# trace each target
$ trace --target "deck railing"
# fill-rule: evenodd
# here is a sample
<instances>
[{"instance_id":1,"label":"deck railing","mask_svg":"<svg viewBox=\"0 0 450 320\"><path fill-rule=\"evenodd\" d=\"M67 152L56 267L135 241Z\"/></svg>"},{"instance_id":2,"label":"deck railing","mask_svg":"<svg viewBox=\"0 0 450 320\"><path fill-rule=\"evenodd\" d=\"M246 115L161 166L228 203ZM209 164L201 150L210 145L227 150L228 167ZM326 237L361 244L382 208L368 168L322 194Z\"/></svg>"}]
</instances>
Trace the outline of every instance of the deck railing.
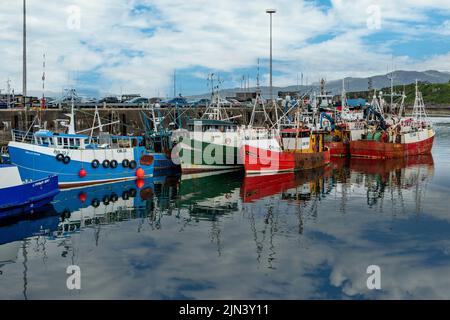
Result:
<instances>
[{"instance_id":1,"label":"deck railing","mask_svg":"<svg viewBox=\"0 0 450 320\"><path fill-rule=\"evenodd\" d=\"M19 130L12 130L12 141L16 142L33 143L33 133L31 132L27 132Z\"/></svg>"}]
</instances>

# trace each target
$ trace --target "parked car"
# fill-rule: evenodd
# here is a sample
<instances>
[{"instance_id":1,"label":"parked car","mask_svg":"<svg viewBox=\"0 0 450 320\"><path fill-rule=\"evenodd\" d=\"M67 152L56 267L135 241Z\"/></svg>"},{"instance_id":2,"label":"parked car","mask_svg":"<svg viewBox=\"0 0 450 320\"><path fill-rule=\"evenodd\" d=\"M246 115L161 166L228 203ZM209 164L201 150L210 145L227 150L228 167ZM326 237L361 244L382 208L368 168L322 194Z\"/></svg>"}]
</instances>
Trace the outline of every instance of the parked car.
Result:
<instances>
[{"instance_id":1,"label":"parked car","mask_svg":"<svg viewBox=\"0 0 450 320\"><path fill-rule=\"evenodd\" d=\"M125 104L147 104L149 103L149 99L147 98L141 97L137 97L135 98L134 98L125 102Z\"/></svg>"},{"instance_id":2,"label":"parked car","mask_svg":"<svg viewBox=\"0 0 450 320\"><path fill-rule=\"evenodd\" d=\"M135 98L139 98L142 96L139 94L124 94L123 96L122 94L120 101L123 103L127 102Z\"/></svg>"},{"instance_id":3,"label":"parked car","mask_svg":"<svg viewBox=\"0 0 450 320\"><path fill-rule=\"evenodd\" d=\"M46 106L48 108L57 108L61 105L66 105L70 104L72 100L71 97L59 97L61 98L56 98L52 100L51 100L48 98L47 97ZM74 103L81 103L82 99L79 97L74 97Z\"/></svg>"},{"instance_id":4,"label":"parked car","mask_svg":"<svg viewBox=\"0 0 450 320\"><path fill-rule=\"evenodd\" d=\"M220 104L225 107L231 107L232 105L233 104L229 101L225 99L221 98L220 99Z\"/></svg>"},{"instance_id":5,"label":"parked car","mask_svg":"<svg viewBox=\"0 0 450 320\"><path fill-rule=\"evenodd\" d=\"M83 103L94 104L98 102L99 101L95 98L89 97L82 97L81 99L81 103Z\"/></svg>"},{"instance_id":6,"label":"parked car","mask_svg":"<svg viewBox=\"0 0 450 320\"><path fill-rule=\"evenodd\" d=\"M189 102L189 106L192 107L207 107L210 103L210 99L204 98L200 98L202 99L197 99L190 101Z\"/></svg>"},{"instance_id":7,"label":"parked car","mask_svg":"<svg viewBox=\"0 0 450 320\"><path fill-rule=\"evenodd\" d=\"M98 101L100 103L120 103L119 99L117 97L113 96L108 96L103 98Z\"/></svg>"},{"instance_id":8,"label":"parked car","mask_svg":"<svg viewBox=\"0 0 450 320\"><path fill-rule=\"evenodd\" d=\"M6 101L2 101L1 99L0 104L0 109L7 109L8 106Z\"/></svg>"},{"instance_id":9,"label":"parked car","mask_svg":"<svg viewBox=\"0 0 450 320\"><path fill-rule=\"evenodd\" d=\"M177 97L175 98L161 101L160 105L162 106L160 107L172 107L176 106L180 107L184 107L189 105L187 100L185 98L181 97Z\"/></svg>"},{"instance_id":10,"label":"parked car","mask_svg":"<svg viewBox=\"0 0 450 320\"><path fill-rule=\"evenodd\" d=\"M234 107L241 107L242 105L238 100L234 99L228 99L228 100L232 105Z\"/></svg>"}]
</instances>

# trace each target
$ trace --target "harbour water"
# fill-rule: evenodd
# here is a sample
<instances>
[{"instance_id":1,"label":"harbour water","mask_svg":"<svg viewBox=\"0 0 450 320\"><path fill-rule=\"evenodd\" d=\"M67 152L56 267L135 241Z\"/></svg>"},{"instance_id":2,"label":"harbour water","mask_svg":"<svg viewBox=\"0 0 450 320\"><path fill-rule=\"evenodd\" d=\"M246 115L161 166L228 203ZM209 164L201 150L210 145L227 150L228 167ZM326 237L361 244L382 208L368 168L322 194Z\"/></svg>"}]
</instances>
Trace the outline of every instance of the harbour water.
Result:
<instances>
[{"instance_id":1,"label":"harbour water","mask_svg":"<svg viewBox=\"0 0 450 320\"><path fill-rule=\"evenodd\" d=\"M146 180L144 185L127 182L60 192L51 206L45 208L45 214L28 220L12 221L0 225L0 299L361 299L450 298L450 280L447 276L450 265L450 118L435 118L436 139L432 157L421 157L403 161L335 160L328 168L299 174L286 174L275 177L249 178L238 172L192 176L162 176ZM370 290L367 286L367 267L377 265L381 273L381 290ZM68 278L67 267L75 265L80 268L81 290L69 290L66 284Z\"/></svg>"}]
</instances>

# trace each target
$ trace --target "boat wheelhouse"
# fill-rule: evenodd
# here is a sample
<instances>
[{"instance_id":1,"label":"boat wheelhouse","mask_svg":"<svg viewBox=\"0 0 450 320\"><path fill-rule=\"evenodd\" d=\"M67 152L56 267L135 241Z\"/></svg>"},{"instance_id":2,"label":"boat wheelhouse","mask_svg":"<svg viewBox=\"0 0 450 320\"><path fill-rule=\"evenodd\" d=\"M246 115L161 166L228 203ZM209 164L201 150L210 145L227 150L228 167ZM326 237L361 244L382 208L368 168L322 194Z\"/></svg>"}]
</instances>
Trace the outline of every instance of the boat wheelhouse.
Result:
<instances>
[{"instance_id":1,"label":"boat wheelhouse","mask_svg":"<svg viewBox=\"0 0 450 320\"><path fill-rule=\"evenodd\" d=\"M241 162L239 157L240 135L237 125L230 121L211 119L192 119L187 122L188 129L185 135L180 138L178 143L179 151L178 157L183 172L191 173L195 172L215 170L226 170L241 167Z\"/></svg>"}]
</instances>

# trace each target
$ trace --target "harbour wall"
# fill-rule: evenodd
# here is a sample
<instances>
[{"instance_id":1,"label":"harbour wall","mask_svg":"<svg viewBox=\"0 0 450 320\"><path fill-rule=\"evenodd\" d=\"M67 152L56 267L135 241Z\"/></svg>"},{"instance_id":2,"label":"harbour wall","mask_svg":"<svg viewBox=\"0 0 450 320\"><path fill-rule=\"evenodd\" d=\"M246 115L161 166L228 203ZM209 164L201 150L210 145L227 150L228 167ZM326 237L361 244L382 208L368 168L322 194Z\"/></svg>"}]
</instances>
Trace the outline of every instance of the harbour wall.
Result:
<instances>
[{"instance_id":1,"label":"harbour wall","mask_svg":"<svg viewBox=\"0 0 450 320\"><path fill-rule=\"evenodd\" d=\"M60 120L68 120L66 115L69 111L65 109L28 110L20 109L0 109L0 145L5 145L11 140L11 129L28 130L38 114L40 118L48 130L59 132L64 130ZM116 122L105 127L104 130L115 134L122 135L134 134L137 135L144 133L144 125L141 114L142 111L149 115L151 110L140 108L107 108L98 109L103 124ZM157 109L160 117L164 117L164 123L167 127L171 122L175 122L175 116L177 109L184 128L186 124L186 119L201 118L205 112L207 108L161 108ZM93 127L94 109L82 108L84 109L77 109L76 116L76 130L81 131ZM232 118L238 125L247 124L250 120L252 108L248 107L230 107L225 109L228 117ZM427 112L429 116L450 116L450 107L440 106L427 107ZM255 126L263 124L265 120L262 112L255 115ZM266 107L266 110L273 123L276 117L274 108ZM411 107L406 107L406 113L411 112Z\"/></svg>"}]
</instances>

